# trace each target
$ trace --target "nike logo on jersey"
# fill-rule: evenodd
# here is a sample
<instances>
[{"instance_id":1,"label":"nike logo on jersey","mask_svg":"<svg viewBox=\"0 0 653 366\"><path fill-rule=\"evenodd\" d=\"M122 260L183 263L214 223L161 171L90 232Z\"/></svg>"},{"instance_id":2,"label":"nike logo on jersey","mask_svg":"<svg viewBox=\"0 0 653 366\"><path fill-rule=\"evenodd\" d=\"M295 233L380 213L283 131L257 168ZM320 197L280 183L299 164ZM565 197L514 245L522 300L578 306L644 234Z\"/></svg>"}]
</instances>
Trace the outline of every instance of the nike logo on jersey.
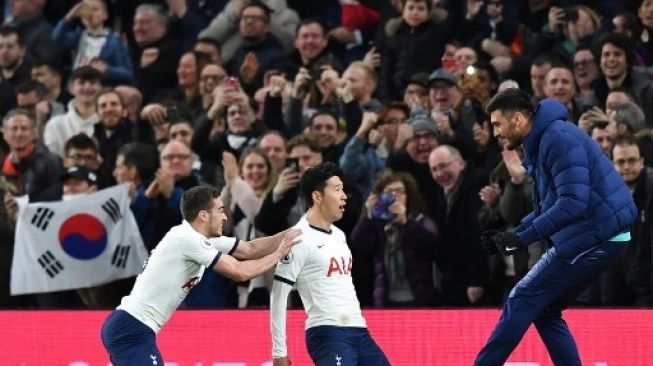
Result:
<instances>
[{"instance_id":1,"label":"nike logo on jersey","mask_svg":"<svg viewBox=\"0 0 653 366\"><path fill-rule=\"evenodd\" d=\"M322 249L320 248L324 247L325 244L318 244L317 247L318 249Z\"/></svg>"}]
</instances>

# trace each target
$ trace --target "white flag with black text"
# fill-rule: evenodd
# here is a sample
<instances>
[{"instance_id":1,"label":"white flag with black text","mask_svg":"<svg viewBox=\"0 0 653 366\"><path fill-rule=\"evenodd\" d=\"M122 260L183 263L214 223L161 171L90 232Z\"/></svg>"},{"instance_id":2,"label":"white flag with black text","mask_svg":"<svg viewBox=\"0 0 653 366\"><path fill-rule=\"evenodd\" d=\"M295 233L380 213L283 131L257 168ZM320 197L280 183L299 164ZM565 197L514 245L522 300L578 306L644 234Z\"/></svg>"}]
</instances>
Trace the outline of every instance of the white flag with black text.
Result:
<instances>
[{"instance_id":1,"label":"white flag with black text","mask_svg":"<svg viewBox=\"0 0 653 366\"><path fill-rule=\"evenodd\" d=\"M137 275L147 257L147 252L140 234L134 217L129 207L128 185L120 185L68 201L27 203L26 197L18 200L19 210L15 236L14 253L11 272L11 295L57 291L95 286L119 279Z\"/></svg>"}]
</instances>

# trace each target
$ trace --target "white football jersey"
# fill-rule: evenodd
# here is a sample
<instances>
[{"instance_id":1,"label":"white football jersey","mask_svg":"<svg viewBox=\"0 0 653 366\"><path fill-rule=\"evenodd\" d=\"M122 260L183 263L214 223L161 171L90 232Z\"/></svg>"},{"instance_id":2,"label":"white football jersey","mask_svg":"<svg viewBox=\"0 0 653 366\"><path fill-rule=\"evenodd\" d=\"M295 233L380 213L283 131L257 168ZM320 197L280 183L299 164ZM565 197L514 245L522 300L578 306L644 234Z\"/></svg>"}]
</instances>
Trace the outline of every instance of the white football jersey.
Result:
<instances>
[{"instance_id":1,"label":"white football jersey","mask_svg":"<svg viewBox=\"0 0 653 366\"><path fill-rule=\"evenodd\" d=\"M223 253L211 245L205 236L196 231L185 219L180 226L173 226L152 252L144 266L143 272L137 277L134 287L129 295L123 298L118 308L124 310L149 327L157 333L163 325L171 316L193 287L200 281L205 269L213 267ZM236 243L232 237L231 244L235 250ZM221 240L225 245L228 240Z\"/></svg>"},{"instance_id":2,"label":"white football jersey","mask_svg":"<svg viewBox=\"0 0 653 366\"><path fill-rule=\"evenodd\" d=\"M225 254L232 256L235 251L240 243L240 240L233 237L221 236L219 237L214 237L208 238L208 242L216 249Z\"/></svg>"},{"instance_id":3,"label":"white football jersey","mask_svg":"<svg viewBox=\"0 0 653 366\"><path fill-rule=\"evenodd\" d=\"M308 316L306 324L306 329L317 326L326 325L352 327L366 327L366 322L362 315L359 302L357 298L351 275L353 262L351 252L346 242L346 236L340 229L331 224L330 232L310 225L304 215L296 225L302 230L302 242L293 247L288 257L280 262L276 267L275 280L296 286Z\"/></svg>"}]
</instances>

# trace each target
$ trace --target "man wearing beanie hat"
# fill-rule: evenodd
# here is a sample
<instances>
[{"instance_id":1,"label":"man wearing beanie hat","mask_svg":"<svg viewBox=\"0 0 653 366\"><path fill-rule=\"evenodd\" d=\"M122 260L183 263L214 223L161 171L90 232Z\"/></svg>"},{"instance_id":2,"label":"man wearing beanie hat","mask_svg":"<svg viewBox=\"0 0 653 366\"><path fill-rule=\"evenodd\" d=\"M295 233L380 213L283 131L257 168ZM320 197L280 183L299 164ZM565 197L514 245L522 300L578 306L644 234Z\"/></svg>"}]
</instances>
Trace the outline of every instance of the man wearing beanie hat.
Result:
<instances>
[{"instance_id":1,"label":"man wearing beanie hat","mask_svg":"<svg viewBox=\"0 0 653 366\"><path fill-rule=\"evenodd\" d=\"M444 198L442 190L438 185L434 183L429 172L428 159L430 152L440 144L435 126L432 120L428 117L424 115L417 115L410 119L408 124L400 126L398 132L396 146L402 146L402 141L405 148L400 151L394 151L388 158L386 166L397 172L405 172L411 174L416 180L421 192L426 199L430 215L435 218L439 217L440 208L444 207Z\"/></svg>"},{"instance_id":2,"label":"man wearing beanie hat","mask_svg":"<svg viewBox=\"0 0 653 366\"><path fill-rule=\"evenodd\" d=\"M422 115L411 118L410 123L411 128L413 133L414 138L419 132L425 131L431 134L437 138L438 134L435 123L428 117Z\"/></svg>"}]
</instances>

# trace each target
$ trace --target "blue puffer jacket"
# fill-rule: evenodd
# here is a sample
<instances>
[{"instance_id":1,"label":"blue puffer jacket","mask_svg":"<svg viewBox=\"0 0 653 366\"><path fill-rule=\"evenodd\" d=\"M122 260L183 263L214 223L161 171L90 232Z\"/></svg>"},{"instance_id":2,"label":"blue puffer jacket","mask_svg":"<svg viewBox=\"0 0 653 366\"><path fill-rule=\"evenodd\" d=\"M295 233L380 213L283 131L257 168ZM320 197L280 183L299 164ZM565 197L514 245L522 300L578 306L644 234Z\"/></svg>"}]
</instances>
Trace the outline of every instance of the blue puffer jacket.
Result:
<instances>
[{"instance_id":1,"label":"blue puffer jacket","mask_svg":"<svg viewBox=\"0 0 653 366\"><path fill-rule=\"evenodd\" d=\"M536 110L532 129L524 139L525 154L524 165L530 175L534 179L533 202L534 211L525 217L514 231L519 237L523 245L527 245L538 240L545 240L554 245L559 253L564 256L575 256L629 229L637 216L637 210L630 192L610 161L595 142L586 133L567 121L567 110L559 101L549 98L540 102Z\"/></svg>"}]
</instances>

